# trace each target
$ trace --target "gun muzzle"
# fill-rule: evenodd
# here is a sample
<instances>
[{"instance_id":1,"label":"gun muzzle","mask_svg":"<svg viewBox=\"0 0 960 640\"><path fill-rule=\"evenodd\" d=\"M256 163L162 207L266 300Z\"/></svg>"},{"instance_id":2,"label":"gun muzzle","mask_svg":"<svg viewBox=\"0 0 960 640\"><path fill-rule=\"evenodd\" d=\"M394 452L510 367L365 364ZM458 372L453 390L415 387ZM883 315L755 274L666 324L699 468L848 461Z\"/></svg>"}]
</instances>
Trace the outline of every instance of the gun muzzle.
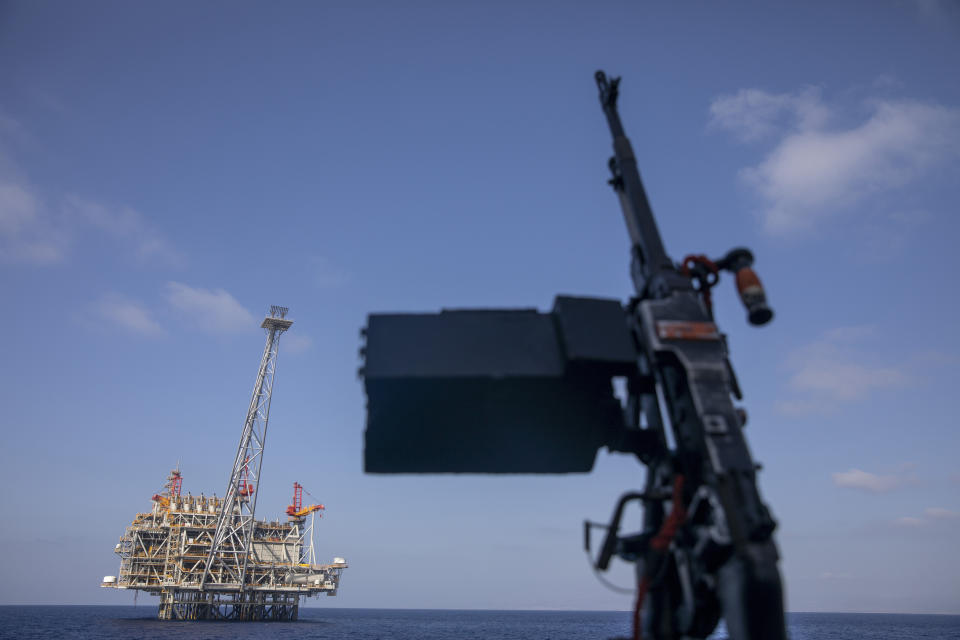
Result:
<instances>
[{"instance_id":1,"label":"gun muzzle","mask_svg":"<svg viewBox=\"0 0 960 640\"><path fill-rule=\"evenodd\" d=\"M736 271L736 283L739 295L748 313L748 320L752 325L760 326L769 322L773 316L773 311L767 304L765 292L761 282L751 266L744 266Z\"/></svg>"}]
</instances>

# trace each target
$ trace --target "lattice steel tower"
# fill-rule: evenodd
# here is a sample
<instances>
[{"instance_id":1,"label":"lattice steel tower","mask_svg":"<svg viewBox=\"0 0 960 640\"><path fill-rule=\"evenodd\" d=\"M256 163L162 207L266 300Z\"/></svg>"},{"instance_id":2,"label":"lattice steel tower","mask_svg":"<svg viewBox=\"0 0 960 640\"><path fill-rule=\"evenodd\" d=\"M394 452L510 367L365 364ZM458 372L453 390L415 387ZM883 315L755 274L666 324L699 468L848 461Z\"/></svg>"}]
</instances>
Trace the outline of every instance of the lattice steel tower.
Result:
<instances>
[{"instance_id":1,"label":"lattice steel tower","mask_svg":"<svg viewBox=\"0 0 960 640\"><path fill-rule=\"evenodd\" d=\"M242 593L246 588L246 575L248 563L253 550L253 538L254 520L272 393L277 361L279 338L294 322L285 318L289 308L271 305L269 316L264 319L261 325L267 332L266 342L226 493L216 521L216 529L200 585L202 591L209 580L221 587L225 584L235 584ZM212 575L215 570L220 575Z\"/></svg>"},{"instance_id":2,"label":"lattice steel tower","mask_svg":"<svg viewBox=\"0 0 960 640\"><path fill-rule=\"evenodd\" d=\"M261 489L261 472L280 337L294 323L286 317L288 308L273 306L261 326L266 330L267 338L225 496L183 495L179 466L171 474L163 492L152 496L152 511L137 513L114 549L121 559L118 576L104 576L101 587L142 591L161 597L157 616L163 620L187 620L296 621L301 599L323 594L336 596L342 572L348 567L345 558L335 556L330 564L317 564L312 542L313 522L324 505L303 505L303 487L295 482L293 502L286 508L287 522L255 520L257 497Z\"/></svg>"}]
</instances>

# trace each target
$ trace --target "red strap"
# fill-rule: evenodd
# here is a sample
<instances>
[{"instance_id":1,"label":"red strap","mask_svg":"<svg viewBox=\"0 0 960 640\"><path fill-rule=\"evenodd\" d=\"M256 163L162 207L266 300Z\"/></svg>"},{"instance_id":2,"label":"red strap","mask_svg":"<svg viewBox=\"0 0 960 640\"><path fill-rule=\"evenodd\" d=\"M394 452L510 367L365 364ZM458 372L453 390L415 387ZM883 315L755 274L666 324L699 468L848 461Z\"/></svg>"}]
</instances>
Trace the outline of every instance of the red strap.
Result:
<instances>
[{"instance_id":1,"label":"red strap","mask_svg":"<svg viewBox=\"0 0 960 640\"><path fill-rule=\"evenodd\" d=\"M690 276L690 270L694 264L702 264L709 271L713 273L718 273L719 269L715 263L704 255L698 255L693 254L686 256L681 264L681 271L685 276Z\"/></svg>"},{"instance_id":2,"label":"red strap","mask_svg":"<svg viewBox=\"0 0 960 640\"><path fill-rule=\"evenodd\" d=\"M651 541L650 546L657 554L665 554L680 525L682 524L686 517L685 507L683 503L683 486L684 480L683 476L678 474L675 478L672 496L672 508L670 513L663 523L659 532ZM649 572L650 568L648 563L644 576L638 586L637 595L633 616L633 640L642 640L641 616L642 606L650 584Z\"/></svg>"},{"instance_id":3,"label":"red strap","mask_svg":"<svg viewBox=\"0 0 960 640\"><path fill-rule=\"evenodd\" d=\"M641 613L644 600L649 587L649 578L644 576L637 588L637 597L633 614L633 640L642 640Z\"/></svg>"},{"instance_id":4,"label":"red strap","mask_svg":"<svg viewBox=\"0 0 960 640\"><path fill-rule=\"evenodd\" d=\"M686 516L682 493L684 480L682 475L677 475L674 484L672 498L672 507L671 512L664 522L660 530L650 543L651 548L661 553L665 552L676 533Z\"/></svg>"}]
</instances>

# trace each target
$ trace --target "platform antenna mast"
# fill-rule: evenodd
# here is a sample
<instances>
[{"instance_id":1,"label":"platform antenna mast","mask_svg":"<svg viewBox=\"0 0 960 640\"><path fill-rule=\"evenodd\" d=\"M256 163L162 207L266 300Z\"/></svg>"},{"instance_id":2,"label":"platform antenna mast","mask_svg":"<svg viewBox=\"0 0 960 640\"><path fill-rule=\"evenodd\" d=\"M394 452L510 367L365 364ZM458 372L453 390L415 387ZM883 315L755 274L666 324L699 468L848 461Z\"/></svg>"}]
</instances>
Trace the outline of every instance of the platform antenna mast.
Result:
<instances>
[{"instance_id":1,"label":"platform antenna mast","mask_svg":"<svg viewBox=\"0 0 960 640\"><path fill-rule=\"evenodd\" d=\"M255 511L260 482L260 474L267 429L280 335L292 325L293 321L285 318L289 308L271 305L270 312L261 325L267 332L266 342L227 489L217 518L215 531L200 586L201 590L210 581L219 584L236 584L240 591L244 591L247 565L253 550L252 545ZM212 570L216 565L216 575Z\"/></svg>"}]
</instances>

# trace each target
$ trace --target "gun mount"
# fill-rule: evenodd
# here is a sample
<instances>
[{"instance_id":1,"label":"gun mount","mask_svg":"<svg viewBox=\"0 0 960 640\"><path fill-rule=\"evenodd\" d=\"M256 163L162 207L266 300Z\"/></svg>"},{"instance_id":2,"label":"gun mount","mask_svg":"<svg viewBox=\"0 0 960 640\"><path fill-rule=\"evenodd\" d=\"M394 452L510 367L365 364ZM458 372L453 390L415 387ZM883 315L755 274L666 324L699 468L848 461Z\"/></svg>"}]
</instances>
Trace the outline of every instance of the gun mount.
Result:
<instances>
[{"instance_id":1,"label":"gun mount","mask_svg":"<svg viewBox=\"0 0 960 640\"><path fill-rule=\"evenodd\" d=\"M599 525L607 531L594 567L605 571L614 555L637 565L637 594L633 638L706 638L722 617L733 640L785 640L783 597L773 533L776 525L758 492L755 465L743 434L746 413L732 402L743 397L729 361L726 340L714 322L711 291L724 271L732 273L751 325L765 325L773 316L748 249L736 248L718 260L691 254L675 265L666 252L616 107L620 81L597 71L595 78L613 139L610 183L618 195L631 242L631 273L636 291L629 301L558 297L550 314L527 310L464 310L427 314L370 314L362 369L369 410L365 438L365 470L377 473L552 473L589 472L600 447L634 454L648 469L645 489L623 495L608 526L585 522L585 545L590 552L590 529ZM639 533L620 535L620 520L625 505L635 501L644 504L644 527ZM623 406L614 398L612 378L625 377L628 398Z\"/></svg>"}]
</instances>

